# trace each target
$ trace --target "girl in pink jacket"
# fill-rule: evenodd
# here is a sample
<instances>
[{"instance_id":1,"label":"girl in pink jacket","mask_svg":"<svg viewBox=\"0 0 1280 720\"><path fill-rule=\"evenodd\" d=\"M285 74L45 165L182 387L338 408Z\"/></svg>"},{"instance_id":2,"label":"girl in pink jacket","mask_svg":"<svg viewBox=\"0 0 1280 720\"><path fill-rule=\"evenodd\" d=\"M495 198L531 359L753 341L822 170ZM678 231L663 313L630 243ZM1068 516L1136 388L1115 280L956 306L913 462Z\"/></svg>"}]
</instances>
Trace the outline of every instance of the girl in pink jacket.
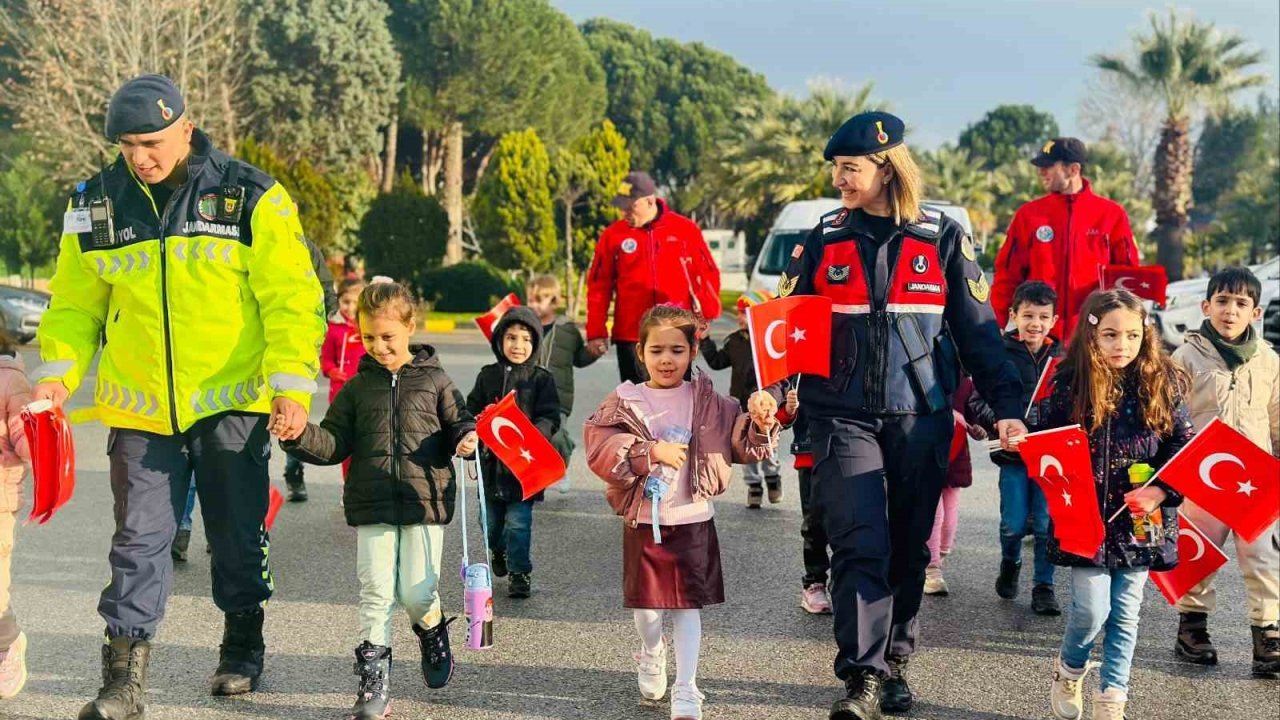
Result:
<instances>
[{"instance_id":1,"label":"girl in pink jacket","mask_svg":"<svg viewBox=\"0 0 1280 720\"><path fill-rule=\"evenodd\" d=\"M366 284L358 278L345 278L338 288L339 300L339 312L329 319L326 335L321 348L321 371L330 381L328 399L331 404L348 379L356 374L360 360L366 353L361 334L356 319L356 311L359 297ZM344 482L348 475L350 459L342 462L342 474Z\"/></svg>"},{"instance_id":2,"label":"girl in pink jacket","mask_svg":"<svg viewBox=\"0 0 1280 720\"><path fill-rule=\"evenodd\" d=\"M724 602L720 554L710 499L728 489L732 463L756 463L769 456L777 435L776 401L764 392L753 395L748 406L751 414L742 412L737 400L715 393L711 380L703 374L684 380L697 350L697 322L692 313L669 304L652 308L641 321L637 351L650 379L642 384L623 382L584 424L584 439L589 467L606 482L606 500L623 519L624 607L632 608L642 647L635 656L640 693L652 701L666 695L666 650L662 635L664 610L672 614L677 677L672 687L671 718L701 720L703 698L695 679L701 636L701 607Z\"/></svg>"},{"instance_id":3,"label":"girl in pink jacket","mask_svg":"<svg viewBox=\"0 0 1280 720\"><path fill-rule=\"evenodd\" d=\"M0 699L15 697L25 684L27 673L25 662L26 636L21 632L10 604L10 571L17 513L21 503L22 481L30 460L29 449L20 414L22 407L31 401L31 389L26 377L23 363L11 340L0 331L0 407L4 412L4 424L0 431Z\"/></svg>"}]
</instances>

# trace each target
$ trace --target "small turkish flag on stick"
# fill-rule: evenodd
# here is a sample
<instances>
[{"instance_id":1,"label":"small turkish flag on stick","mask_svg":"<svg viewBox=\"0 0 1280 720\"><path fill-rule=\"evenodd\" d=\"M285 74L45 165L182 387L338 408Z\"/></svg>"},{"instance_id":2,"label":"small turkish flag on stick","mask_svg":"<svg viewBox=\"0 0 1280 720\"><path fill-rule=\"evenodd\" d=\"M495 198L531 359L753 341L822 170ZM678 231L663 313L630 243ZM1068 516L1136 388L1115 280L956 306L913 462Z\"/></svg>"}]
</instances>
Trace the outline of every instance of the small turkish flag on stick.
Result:
<instances>
[{"instance_id":1,"label":"small turkish flag on stick","mask_svg":"<svg viewBox=\"0 0 1280 720\"><path fill-rule=\"evenodd\" d=\"M524 499L529 499L563 477L565 473L564 461L549 441L517 406L514 389L499 401L484 410L477 418L476 432L480 440L515 476L521 485Z\"/></svg>"},{"instance_id":2,"label":"small turkish flag on stick","mask_svg":"<svg viewBox=\"0 0 1280 720\"><path fill-rule=\"evenodd\" d=\"M1139 266L1104 265L1100 269L1100 289L1124 289L1142 298L1151 300L1160 305L1166 303L1167 276L1165 268L1159 265Z\"/></svg>"},{"instance_id":3,"label":"small turkish flag on stick","mask_svg":"<svg viewBox=\"0 0 1280 720\"><path fill-rule=\"evenodd\" d=\"M477 317L473 320L485 336L487 340L492 340L492 329L506 312L512 308L521 304L518 298L514 293L510 293L500 301L489 311L483 315Z\"/></svg>"},{"instance_id":4,"label":"small turkish flag on stick","mask_svg":"<svg viewBox=\"0 0 1280 720\"><path fill-rule=\"evenodd\" d=\"M1087 558L1095 556L1104 539L1105 532L1098 503L1087 436L1078 424L1066 427L1026 434L1018 447L1030 477L1040 485L1046 498L1055 536L1063 551Z\"/></svg>"},{"instance_id":5,"label":"small turkish flag on stick","mask_svg":"<svg viewBox=\"0 0 1280 720\"><path fill-rule=\"evenodd\" d=\"M1178 563L1172 570L1150 573L1150 578L1171 605L1175 605L1186 593L1226 564L1228 559L1224 552L1204 535L1202 531L1184 515L1179 513L1179 536L1177 542Z\"/></svg>"},{"instance_id":6,"label":"small turkish flag on stick","mask_svg":"<svg viewBox=\"0 0 1280 720\"><path fill-rule=\"evenodd\" d=\"M762 389L792 375L808 373L824 377L829 377L830 359L832 302L830 298L822 296L793 296L771 300L746 308L747 322L758 386Z\"/></svg>"}]
</instances>

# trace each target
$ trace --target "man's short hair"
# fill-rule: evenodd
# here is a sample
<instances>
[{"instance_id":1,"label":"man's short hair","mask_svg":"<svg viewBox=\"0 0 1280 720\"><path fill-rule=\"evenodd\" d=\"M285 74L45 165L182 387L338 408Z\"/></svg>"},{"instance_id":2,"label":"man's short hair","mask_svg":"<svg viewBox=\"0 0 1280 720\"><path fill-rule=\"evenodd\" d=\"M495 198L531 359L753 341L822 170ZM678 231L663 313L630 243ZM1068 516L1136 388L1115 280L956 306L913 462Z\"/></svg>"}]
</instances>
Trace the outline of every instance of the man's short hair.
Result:
<instances>
[{"instance_id":1,"label":"man's short hair","mask_svg":"<svg viewBox=\"0 0 1280 720\"><path fill-rule=\"evenodd\" d=\"M1021 283L1015 290L1010 308L1016 313L1023 303L1034 305L1056 307L1057 295L1054 289L1044 281L1032 280Z\"/></svg>"},{"instance_id":2,"label":"man's short hair","mask_svg":"<svg viewBox=\"0 0 1280 720\"><path fill-rule=\"evenodd\" d=\"M1235 266L1221 269L1211 277L1207 287L1205 299L1209 301L1217 292L1225 292L1246 295L1251 298L1255 306L1259 305L1261 292L1261 285L1259 280L1249 268L1241 266Z\"/></svg>"}]
</instances>

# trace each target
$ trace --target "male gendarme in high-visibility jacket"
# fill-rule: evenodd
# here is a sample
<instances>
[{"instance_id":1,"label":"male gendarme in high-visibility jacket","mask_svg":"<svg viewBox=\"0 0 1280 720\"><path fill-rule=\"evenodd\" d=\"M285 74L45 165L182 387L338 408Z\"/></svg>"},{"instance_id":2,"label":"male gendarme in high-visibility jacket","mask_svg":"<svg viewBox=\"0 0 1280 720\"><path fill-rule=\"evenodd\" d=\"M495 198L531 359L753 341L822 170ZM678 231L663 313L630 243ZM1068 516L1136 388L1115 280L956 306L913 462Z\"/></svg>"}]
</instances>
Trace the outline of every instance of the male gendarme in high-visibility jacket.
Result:
<instances>
[{"instance_id":1,"label":"male gendarme in high-visibility jacket","mask_svg":"<svg viewBox=\"0 0 1280 720\"><path fill-rule=\"evenodd\" d=\"M106 118L106 135L119 144L120 156L99 174L77 186L66 211L50 305L38 333L43 364L33 372L34 396L60 402L84 383L100 345L102 352L92 390L101 420L110 428L108 448L116 524L110 556L111 580L100 597L99 612L106 623L106 646L102 654L104 686L80 714L81 720L133 718L142 712L150 642L162 617L171 582L170 545L193 472L212 553L213 599L225 615L225 633L211 691L220 696L255 690L263 666L262 607L273 591L263 522L268 505L270 433L293 438L305 424L324 328L321 284L315 275L294 204L285 189L262 171L222 154L186 118L182 95L168 78L145 74L126 83L113 95Z\"/></svg>"}]
</instances>

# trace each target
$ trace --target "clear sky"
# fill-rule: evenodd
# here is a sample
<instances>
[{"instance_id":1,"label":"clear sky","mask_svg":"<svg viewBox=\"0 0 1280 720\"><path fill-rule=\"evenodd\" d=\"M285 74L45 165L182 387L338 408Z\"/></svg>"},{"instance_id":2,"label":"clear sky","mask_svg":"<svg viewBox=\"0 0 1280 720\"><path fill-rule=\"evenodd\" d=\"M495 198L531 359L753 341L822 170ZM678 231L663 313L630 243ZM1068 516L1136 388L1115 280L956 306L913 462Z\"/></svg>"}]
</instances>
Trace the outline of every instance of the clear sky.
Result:
<instances>
[{"instance_id":1,"label":"clear sky","mask_svg":"<svg viewBox=\"0 0 1280 720\"><path fill-rule=\"evenodd\" d=\"M736 0L551 0L577 23L593 17L606 17L638 26L657 36L701 42L729 54L748 67L763 74L773 88L802 96L810 79L831 79L853 86L874 80L876 97L888 100L910 126L914 144L928 148L954 140L963 128L997 105L1027 103L1054 114L1064 133L1078 134L1077 109L1094 70L1087 63L1092 53L1126 51L1134 33L1149 28L1147 14L1152 8L1163 13L1168 5L1132 0L985 0L883 0ZM1194 17L1237 32L1265 53L1269 92L1274 98L1280 83L1280 3L1275 0L1181 0L1175 7L1193 12Z\"/></svg>"}]
</instances>

